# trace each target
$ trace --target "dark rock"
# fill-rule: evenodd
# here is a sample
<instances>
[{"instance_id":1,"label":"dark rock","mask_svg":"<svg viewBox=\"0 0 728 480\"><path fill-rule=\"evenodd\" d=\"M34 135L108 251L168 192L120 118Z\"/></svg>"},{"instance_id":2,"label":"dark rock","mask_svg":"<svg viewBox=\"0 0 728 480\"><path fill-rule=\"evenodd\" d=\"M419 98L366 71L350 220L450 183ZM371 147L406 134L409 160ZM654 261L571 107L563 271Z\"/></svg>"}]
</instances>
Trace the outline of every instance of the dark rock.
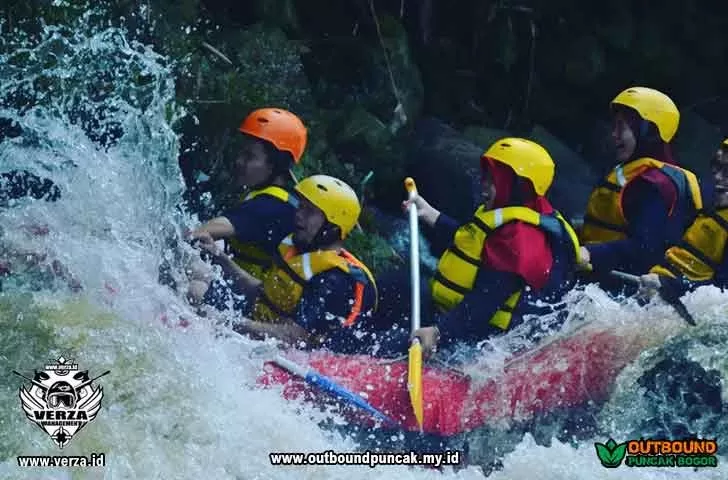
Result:
<instances>
[{"instance_id":1,"label":"dark rock","mask_svg":"<svg viewBox=\"0 0 728 480\"><path fill-rule=\"evenodd\" d=\"M482 150L481 154L486 151L493 143L502 138L512 136L510 132L503 130L477 126L469 126L464 129L463 136L480 146Z\"/></svg>"},{"instance_id":2,"label":"dark rock","mask_svg":"<svg viewBox=\"0 0 728 480\"><path fill-rule=\"evenodd\" d=\"M696 437L713 438L720 444L728 438L728 427L723 389L725 384L726 364L722 348L728 338L728 328L720 323L713 323L707 318L697 318L698 326L673 337L662 345L643 354L632 372L624 373L621 385L602 414L601 424L611 433L619 432L626 437L661 438L676 439Z\"/></svg>"},{"instance_id":3,"label":"dark rock","mask_svg":"<svg viewBox=\"0 0 728 480\"><path fill-rule=\"evenodd\" d=\"M531 133L530 138L543 146L551 155L556 165L556 171L554 181L547 196L555 207L568 219L581 216L585 208L590 194L598 179L596 173L583 158L541 126L536 125Z\"/></svg>"},{"instance_id":4,"label":"dark rock","mask_svg":"<svg viewBox=\"0 0 728 480\"><path fill-rule=\"evenodd\" d=\"M687 112L681 116L678 132L673 142L675 155L679 164L689 169L701 177L710 173L710 162L715 152L725 137L721 133L720 128L707 122L700 116L692 112Z\"/></svg>"},{"instance_id":5,"label":"dark rock","mask_svg":"<svg viewBox=\"0 0 728 480\"><path fill-rule=\"evenodd\" d=\"M576 152L581 155L596 173L600 177L605 175L613 168L615 163L616 153L612 136L612 127L611 123L605 120L595 120L591 128L587 128L587 132L575 147Z\"/></svg>"},{"instance_id":6,"label":"dark rock","mask_svg":"<svg viewBox=\"0 0 728 480\"><path fill-rule=\"evenodd\" d=\"M448 215L464 222L469 218L480 203L481 192L479 159L483 152L483 148L473 143L453 128L434 118L426 118L417 123L410 138L408 161L408 172L416 181L419 193L434 206Z\"/></svg>"}]
</instances>

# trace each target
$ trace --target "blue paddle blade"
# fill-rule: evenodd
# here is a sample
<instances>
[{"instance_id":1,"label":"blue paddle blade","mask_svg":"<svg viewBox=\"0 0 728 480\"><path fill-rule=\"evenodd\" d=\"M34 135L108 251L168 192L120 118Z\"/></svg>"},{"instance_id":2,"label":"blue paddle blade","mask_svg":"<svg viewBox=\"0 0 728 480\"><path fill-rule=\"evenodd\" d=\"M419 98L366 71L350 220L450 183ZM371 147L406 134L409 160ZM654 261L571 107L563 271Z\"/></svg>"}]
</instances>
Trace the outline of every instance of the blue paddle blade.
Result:
<instances>
[{"instance_id":1,"label":"blue paddle blade","mask_svg":"<svg viewBox=\"0 0 728 480\"><path fill-rule=\"evenodd\" d=\"M397 425L395 421L375 408L367 402L359 395L336 383L327 377L314 372L308 372L305 378L307 382L320 388L330 393L339 397L349 403L357 406L365 410L381 420Z\"/></svg>"}]
</instances>

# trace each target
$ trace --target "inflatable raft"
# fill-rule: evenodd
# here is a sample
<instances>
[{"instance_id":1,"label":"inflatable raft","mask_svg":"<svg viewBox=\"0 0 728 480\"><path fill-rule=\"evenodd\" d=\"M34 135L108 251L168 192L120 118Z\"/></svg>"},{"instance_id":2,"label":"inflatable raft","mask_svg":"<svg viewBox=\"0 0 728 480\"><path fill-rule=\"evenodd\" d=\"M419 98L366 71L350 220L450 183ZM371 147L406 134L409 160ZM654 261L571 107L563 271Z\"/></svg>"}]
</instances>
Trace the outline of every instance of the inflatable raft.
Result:
<instances>
[{"instance_id":1,"label":"inflatable raft","mask_svg":"<svg viewBox=\"0 0 728 480\"><path fill-rule=\"evenodd\" d=\"M424 407L424 432L447 437L467 432L485 425L493 425L502 422L526 420L540 413L606 400L619 372L639 355L644 345L632 336L626 336L612 329L580 328L568 336L558 338L509 359L499 371L488 378L475 380L458 371L444 367L425 366L423 373ZM372 406L398 422L398 428L410 431L419 431L410 402L407 387L407 360L391 362L365 356L340 355L322 352L307 352L294 351L285 356L291 360L315 370L365 398ZM270 361L258 379L258 384L264 387L282 386L282 395L288 399L302 399L316 403L331 403L331 397ZM387 424L376 424L370 415L344 407L342 411L349 421L368 426L395 428Z\"/></svg>"}]
</instances>

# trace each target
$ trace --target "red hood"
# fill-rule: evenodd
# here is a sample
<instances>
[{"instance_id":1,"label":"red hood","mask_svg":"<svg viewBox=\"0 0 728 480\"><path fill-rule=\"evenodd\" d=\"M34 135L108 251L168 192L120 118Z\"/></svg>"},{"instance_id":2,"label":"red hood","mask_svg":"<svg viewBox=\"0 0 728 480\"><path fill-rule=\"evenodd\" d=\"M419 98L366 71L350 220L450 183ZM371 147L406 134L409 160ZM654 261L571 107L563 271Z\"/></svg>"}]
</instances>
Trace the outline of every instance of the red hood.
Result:
<instances>
[{"instance_id":1,"label":"red hood","mask_svg":"<svg viewBox=\"0 0 728 480\"><path fill-rule=\"evenodd\" d=\"M548 200L543 196L537 196L530 181L524 178L516 176L514 171L510 166L484 156L481 159L481 172L484 178L487 171L489 172L495 186L496 194L493 208L502 208L508 206L525 206L544 214L548 214L552 213L554 209Z\"/></svg>"}]
</instances>

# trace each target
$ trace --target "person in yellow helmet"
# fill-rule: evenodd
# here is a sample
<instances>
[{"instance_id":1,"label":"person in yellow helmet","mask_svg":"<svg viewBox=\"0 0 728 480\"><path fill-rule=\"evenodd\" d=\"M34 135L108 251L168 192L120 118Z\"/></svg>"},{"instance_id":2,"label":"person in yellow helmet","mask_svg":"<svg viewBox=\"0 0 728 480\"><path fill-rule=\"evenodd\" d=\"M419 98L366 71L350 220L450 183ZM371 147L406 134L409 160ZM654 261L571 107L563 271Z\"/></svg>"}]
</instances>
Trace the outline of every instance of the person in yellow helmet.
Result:
<instances>
[{"instance_id":1,"label":"person in yellow helmet","mask_svg":"<svg viewBox=\"0 0 728 480\"><path fill-rule=\"evenodd\" d=\"M599 280L605 279L599 274L617 270L639 275L644 274L661 259L666 249L680 238L696 212L703 207L698 179L692 172L674 165L670 143L678 129L680 114L674 102L664 93L645 87L631 87L621 92L612 100L613 128L612 136L616 149L616 165L594 189L589 199L579 239L583 245L581 258L585 266L590 265Z\"/></svg>"},{"instance_id":2,"label":"person in yellow helmet","mask_svg":"<svg viewBox=\"0 0 728 480\"><path fill-rule=\"evenodd\" d=\"M548 152L539 144L523 138L504 138L494 143L481 157L483 203L475 212L472 219L463 225L432 207L421 197L415 197L419 217L426 224L435 228L432 251L443 250L428 294L431 298L429 325L415 332L427 352L440 343L451 344L457 342L474 343L506 331L521 321L524 308L524 291L529 289L542 299L555 299L573 284L573 274L578 261L579 247L575 231L545 198L554 176L555 166ZM408 340L407 332L401 334L389 333L386 351L403 351Z\"/></svg>"},{"instance_id":3,"label":"person in yellow helmet","mask_svg":"<svg viewBox=\"0 0 728 480\"><path fill-rule=\"evenodd\" d=\"M370 346L371 318L377 304L376 283L370 271L364 264L343 248L344 241L357 223L361 209L359 201L351 187L339 179L324 175L316 175L303 179L295 188L301 201L295 213L294 230L275 245L277 252L273 265L259 280L243 272L233 279L235 290L246 295L252 301L251 320L236 325L235 331L255 337L271 336L293 344L303 340L310 347L323 347L341 353L354 353L367 351ZM221 252L212 250L218 262L229 262Z\"/></svg>"},{"instance_id":4,"label":"person in yellow helmet","mask_svg":"<svg viewBox=\"0 0 728 480\"><path fill-rule=\"evenodd\" d=\"M695 289L699 286L712 284L724 288L728 285L728 201L728 139L724 139L711 162L713 192L706 208L699 213L680 241L668 248L661 262L653 267L649 273L641 277L642 284L647 290L660 289L671 298L678 298L688 291Z\"/></svg>"},{"instance_id":5,"label":"person in yellow helmet","mask_svg":"<svg viewBox=\"0 0 728 480\"><path fill-rule=\"evenodd\" d=\"M240 204L197 228L190 235L191 240L200 242L210 249L215 241L225 239L235 261L225 273L234 275L239 270L243 270L258 278L272 265L273 251L267 251L264 245L276 244L293 230L293 220L298 201L296 193L287 187L290 168L301 161L307 141L307 131L301 120L291 112L280 108L263 108L254 111L248 115L239 127L242 137L242 145L234 165L234 179L238 188L243 192ZM210 285L199 273L190 283L189 296L195 302L204 302L223 310L233 301L229 289L223 282L215 281ZM241 304L236 302L235 307L241 308Z\"/></svg>"}]
</instances>

